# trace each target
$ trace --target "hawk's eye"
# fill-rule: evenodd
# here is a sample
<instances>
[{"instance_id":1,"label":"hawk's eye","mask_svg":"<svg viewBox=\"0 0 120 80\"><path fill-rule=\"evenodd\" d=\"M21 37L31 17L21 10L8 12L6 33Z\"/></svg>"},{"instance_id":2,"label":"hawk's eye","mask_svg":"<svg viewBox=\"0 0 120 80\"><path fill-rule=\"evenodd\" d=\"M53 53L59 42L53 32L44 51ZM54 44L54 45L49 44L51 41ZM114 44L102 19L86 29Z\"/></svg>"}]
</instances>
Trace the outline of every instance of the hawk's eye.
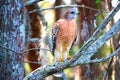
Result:
<instances>
[{"instance_id":1,"label":"hawk's eye","mask_svg":"<svg viewBox=\"0 0 120 80\"><path fill-rule=\"evenodd\" d=\"M71 12L71 14L74 14L76 12Z\"/></svg>"}]
</instances>

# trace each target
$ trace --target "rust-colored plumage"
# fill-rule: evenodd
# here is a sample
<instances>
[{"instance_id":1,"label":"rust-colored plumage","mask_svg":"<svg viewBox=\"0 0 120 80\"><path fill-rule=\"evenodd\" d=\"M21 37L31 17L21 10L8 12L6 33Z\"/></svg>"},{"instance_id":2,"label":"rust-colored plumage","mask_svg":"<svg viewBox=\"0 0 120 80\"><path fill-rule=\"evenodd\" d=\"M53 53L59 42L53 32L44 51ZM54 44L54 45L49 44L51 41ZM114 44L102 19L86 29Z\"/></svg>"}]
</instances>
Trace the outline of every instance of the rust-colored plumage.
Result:
<instances>
[{"instance_id":1,"label":"rust-colored plumage","mask_svg":"<svg viewBox=\"0 0 120 80\"><path fill-rule=\"evenodd\" d=\"M53 50L52 50L53 52L55 57L55 61L62 61L68 58L69 54L69 51L72 45L75 40L77 31L77 26L75 20L74 22L74 17L76 13L76 9L75 8L71 8L66 12L65 12L63 16L56 22L52 29L52 36L53 46Z\"/></svg>"}]
</instances>

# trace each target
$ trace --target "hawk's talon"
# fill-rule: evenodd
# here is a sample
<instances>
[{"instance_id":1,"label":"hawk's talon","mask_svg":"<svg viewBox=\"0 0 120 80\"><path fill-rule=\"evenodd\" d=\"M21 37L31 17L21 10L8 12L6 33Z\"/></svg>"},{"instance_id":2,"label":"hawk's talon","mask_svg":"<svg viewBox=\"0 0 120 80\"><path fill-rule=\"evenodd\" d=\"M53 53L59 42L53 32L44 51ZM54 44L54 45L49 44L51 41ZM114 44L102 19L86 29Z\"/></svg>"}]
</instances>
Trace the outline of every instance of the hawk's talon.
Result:
<instances>
[{"instance_id":1,"label":"hawk's talon","mask_svg":"<svg viewBox=\"0 0 120 80\"><path fill-rule=\"evenodd\" d=\"M60 60L56 60L56 62L63 62L63 59L58 59Z\"/></svg>"},{"instance_id":2,"label":"hawk's talon","mask_svg":"<svg viewBox=\"0 0 120 80\"><path fill-rule=\"evenodd\" d=\"M69 54L67 57L67 60L71 59L71 56Z\"/></svg>"}]
</instances>

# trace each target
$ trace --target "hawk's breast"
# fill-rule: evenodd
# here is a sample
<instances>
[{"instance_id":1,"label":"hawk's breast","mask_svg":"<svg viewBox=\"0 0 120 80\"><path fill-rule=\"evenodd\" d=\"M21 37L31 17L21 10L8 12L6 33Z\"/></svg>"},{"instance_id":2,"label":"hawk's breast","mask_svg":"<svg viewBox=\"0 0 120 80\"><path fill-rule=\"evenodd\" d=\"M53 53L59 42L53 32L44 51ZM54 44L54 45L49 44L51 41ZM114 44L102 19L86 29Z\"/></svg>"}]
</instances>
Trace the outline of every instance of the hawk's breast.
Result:
<instances>
[{"instance_id":1,"label":"hawk's breast","mask_svg":"<svg viewBox=\"0 0 120 80\"><path fill-rule=\"evenodd\" d=\"M57 22L58 28L58 32L56 38L57 36L56 41L56 45L57 43L56 47L56 48L60 48L58 47L57 46L58 44L62 46L63 47L67 47L72 45L72 43L74 40L76 36L77 26L74 20L66 20L62 19L64 20L60 20Z\"/></svg>"}]
</instances>

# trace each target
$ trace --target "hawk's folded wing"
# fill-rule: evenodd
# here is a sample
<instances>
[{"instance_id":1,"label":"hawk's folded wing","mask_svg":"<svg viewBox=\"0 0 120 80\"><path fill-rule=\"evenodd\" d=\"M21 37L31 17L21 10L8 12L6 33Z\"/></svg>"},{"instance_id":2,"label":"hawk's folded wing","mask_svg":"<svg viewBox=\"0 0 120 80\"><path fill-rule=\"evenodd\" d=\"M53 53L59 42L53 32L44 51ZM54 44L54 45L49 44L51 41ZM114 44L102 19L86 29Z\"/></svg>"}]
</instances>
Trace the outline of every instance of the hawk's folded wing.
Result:
<instances>
[{"instance_id":1,"label":"hawk's folded wing","mask_svg":"<svg viewBox=\"0 0 120 80\"><path fill-rule=\"evenodd\" d=\"M54 28L52 30L52 45L53 43L52 52L54 56L54 52L56 47L56 37L58 36L56 36L58 32L58 25L56 24Z\"/></svg>"}]
</instances>

